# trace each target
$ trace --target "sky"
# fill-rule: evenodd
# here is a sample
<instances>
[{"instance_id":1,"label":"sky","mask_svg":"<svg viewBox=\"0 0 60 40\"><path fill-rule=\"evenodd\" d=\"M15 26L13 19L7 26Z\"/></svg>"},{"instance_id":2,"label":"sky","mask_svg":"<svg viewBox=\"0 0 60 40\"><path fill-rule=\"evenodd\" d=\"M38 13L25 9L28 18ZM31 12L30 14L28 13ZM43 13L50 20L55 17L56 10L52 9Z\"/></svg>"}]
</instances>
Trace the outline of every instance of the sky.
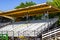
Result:
<instances>
[{"instance_id":1,"label":"sky","mask_svg":"<svg viewBox=\"0 0 60 40\"><path fill-rule=\"evenodd\" d=\"M1 11L5 11L12 10L22 2L26 3L24 2L28 1L26 2L32 1L36 3L37 4L45 3L47 1L45 0L0 0L0 9Z\"/></svg>"}]
</instances>

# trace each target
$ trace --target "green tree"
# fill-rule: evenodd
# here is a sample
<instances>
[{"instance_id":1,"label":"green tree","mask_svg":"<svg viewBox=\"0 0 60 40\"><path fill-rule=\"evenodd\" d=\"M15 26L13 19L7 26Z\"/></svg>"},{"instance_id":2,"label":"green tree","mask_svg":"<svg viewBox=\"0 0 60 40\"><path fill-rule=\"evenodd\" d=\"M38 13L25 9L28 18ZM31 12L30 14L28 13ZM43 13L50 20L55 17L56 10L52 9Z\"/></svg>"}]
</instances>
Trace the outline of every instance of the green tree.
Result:
<instances>
[{"instance_id":1,"label":"green tree","mask_svg":"<svg viewBox=\"0 0 60 40\"><path fill-rule=\"evenodd\" d=\"M47 3L53 6L60 8L60 0L47 0Z\"/></svg>"},{"instance_id":2,"label":"green tree","mask_svg":"<svg viewBox=\"0 0 60 40\"><path fill-rule=\"evenodd\" d=\"M24 9L25 5L23 2L18 6L14 8L16 9L21 8L23 7Z\"/></svg>"},{"instance_id":3,"label":"green tree","mask_svg":"<svg viewBox=\"0 0 60 40\"><path fill-rule=\"evenodd\" d=\"M60 0L47 0L47 3L60 9ZM54 16L58 16L59 17L58 26L60 26L60 12L58 13L54 13L57 15L51 14L50 13L50 18Z\"/></svg>"},{"instance_id":4,"label":"green tree","mask_svg":"<svg viewBox=\"0 0 60 40\"><path fill-rule=\"evenodd\" d=\"M22 2L19 6L15 7L15 9L22 8L34 5L36 5L36 3L35 3L31 1L32 2L28 2L24 3Z\"/></svg>"}]
</instances>

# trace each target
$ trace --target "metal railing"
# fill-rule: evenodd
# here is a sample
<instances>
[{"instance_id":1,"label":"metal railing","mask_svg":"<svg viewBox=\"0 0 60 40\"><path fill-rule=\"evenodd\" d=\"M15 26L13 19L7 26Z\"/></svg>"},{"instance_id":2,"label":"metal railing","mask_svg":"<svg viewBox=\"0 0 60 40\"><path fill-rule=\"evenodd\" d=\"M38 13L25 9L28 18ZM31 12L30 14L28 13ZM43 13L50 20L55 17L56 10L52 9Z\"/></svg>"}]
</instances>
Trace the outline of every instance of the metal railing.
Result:
<instances>
[{"instance_id":1,"label":"metal railing","mask_svg":"<svg viewBox=\"0 0 60 40\"><path fill-rule=\"evenodd\" d=\"M60 28L59 27L57 28L53 28L55 29L51 30L48 32L44 34L42 34L42 38L44 38L55 34L59 32L60 32Z\"/></svg>"}]
</instances>

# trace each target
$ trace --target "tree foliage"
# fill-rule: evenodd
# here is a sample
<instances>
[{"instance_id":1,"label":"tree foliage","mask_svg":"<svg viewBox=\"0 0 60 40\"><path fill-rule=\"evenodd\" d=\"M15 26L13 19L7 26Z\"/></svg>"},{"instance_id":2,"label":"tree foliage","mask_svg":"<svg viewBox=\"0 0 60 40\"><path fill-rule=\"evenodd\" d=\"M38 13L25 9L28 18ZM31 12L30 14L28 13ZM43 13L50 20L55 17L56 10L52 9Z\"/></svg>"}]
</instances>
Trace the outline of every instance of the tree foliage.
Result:
<instances>
[{"instance_id":1,"label":"tree foliage","mask_svg":"<svg viewBox=\"0 0 60 40\"><path fill-rule=\"evenodd\" d=\"M60 8L60 0L47 0L47 3L53 6Z\"/></svg>"},{"instance_id":2,"label":"tree foliage","mask_svg":"<svg viewBox=\"0 0 60 40\"><path fill-rule=\"evenodd\" d=\"M47 3L60 9L60 0L47 0ZM50 13L50 18L54 16L58 16L59 18L58 23L57 23L59 27L60 25L60 12L58 13L54 13L57 15L51 14Z\"/></svg>"},{"instance_id":3,"label":"tree foliage","mask_svg":"<svg viewBox=\"0 0 60 40\"><path fill-rule=\"evenodd\" d=\"M28 2L24 3L22 2L19 6L15 7L15 9L22 8L34 5L36 5L36 3L35 3L31 1L32 2Z\"/></svg>"}]
</instances>

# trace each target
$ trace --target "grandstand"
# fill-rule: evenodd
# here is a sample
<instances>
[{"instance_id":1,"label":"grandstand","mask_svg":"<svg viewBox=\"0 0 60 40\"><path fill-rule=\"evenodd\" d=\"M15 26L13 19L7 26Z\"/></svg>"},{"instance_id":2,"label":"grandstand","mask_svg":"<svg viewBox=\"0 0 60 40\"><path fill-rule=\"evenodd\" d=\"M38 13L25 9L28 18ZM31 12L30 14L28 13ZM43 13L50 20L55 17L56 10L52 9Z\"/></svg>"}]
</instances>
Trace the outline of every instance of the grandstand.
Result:
<instances>
[{"instance_id":1,"label":"grandstand","mask_svg":"<svg viewBox=\"0 0 60 40\"><path fill-rule=\"evenodd\" d=\"M59 19L58 17L50 18L49 19L49 15L48 17L49 13L55 13L60 11L60 9L54 7L48 4L44 3L42 4L40 4L28 7L24 8L17 9L5 12L1 13L0 14L0 34L3 35L3 36L0 36L0 39L3 40L4 39L4 34L7 34L7 38L6 36L7 39L4 40L51 40L51 39L54 40L52 38L50 39L48 38L50 37L54 35L55 35L55 34L60 32L60 29L59 28L55 28L57 27L58 26L55 27L54 24L55 26ZM42 14L44 15L40 18L42 19L37 19L37 20L33 17L40 14ZM54 28L56 29L53 30L49 29L52 28L52 29ZM45 18L45 16L46 16L46 17ZM57 31L57 32L56 33L56 31ZM3 38L2 39L2 37L3 37ZM57 38L56 37L56 39L57 39Z\"/></svg>"}]
</instances>

